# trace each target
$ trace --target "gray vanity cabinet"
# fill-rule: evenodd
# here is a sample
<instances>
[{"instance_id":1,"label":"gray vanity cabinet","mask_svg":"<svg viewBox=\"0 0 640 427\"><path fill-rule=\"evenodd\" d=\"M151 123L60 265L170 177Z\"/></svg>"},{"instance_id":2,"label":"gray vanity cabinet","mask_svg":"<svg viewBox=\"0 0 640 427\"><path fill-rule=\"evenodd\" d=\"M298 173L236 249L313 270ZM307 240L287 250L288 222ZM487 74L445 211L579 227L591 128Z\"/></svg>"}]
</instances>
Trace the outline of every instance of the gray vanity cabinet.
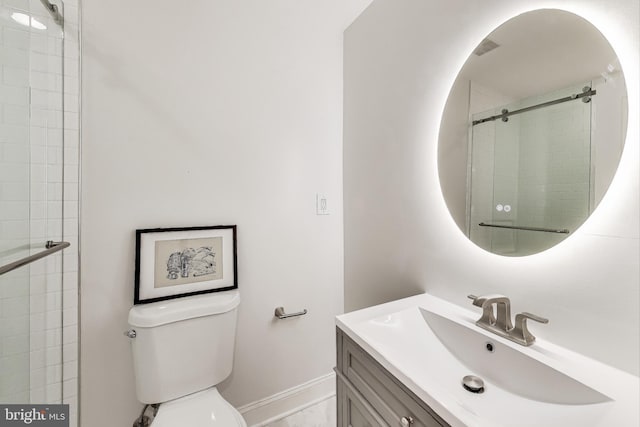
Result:
<instances>
[{"instance_id":1,"label":"gray vanity cabinet","mask_svg":"<svg viewBox=\"0 0 640 427\"><path fill-rule=\"evenodd\" d=\"M337 365L336 369L337 381L337 427L344 427L444 427L449 426L435 412L404 386L392 375L337 327Z\"/></svg>"}]
</instances>

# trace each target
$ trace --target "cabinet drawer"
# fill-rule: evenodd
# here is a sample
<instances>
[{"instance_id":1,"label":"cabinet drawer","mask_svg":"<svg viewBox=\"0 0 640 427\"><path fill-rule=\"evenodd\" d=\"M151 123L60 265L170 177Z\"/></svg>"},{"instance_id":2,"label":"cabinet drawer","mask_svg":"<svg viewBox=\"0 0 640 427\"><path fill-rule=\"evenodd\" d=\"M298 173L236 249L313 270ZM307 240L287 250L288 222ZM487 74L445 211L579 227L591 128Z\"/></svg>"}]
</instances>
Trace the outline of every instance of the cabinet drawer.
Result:
<instances>
[{"instance_id":1,"label":"cabinet drawer","mask_svg":"<svg viewBox=\"0 0 640 427\"><path fill-rule=\"evenodd\" d=\"M448 425L432 411L427 405L413 397L409 392L405 390L395 378L355 343L342 334L342 359L339 364L343 375L362 395L371 405L388 425L394 427L403 427L407 425L414 427L439 427ZM406 424L411 419L412 423Z\"/></svg>"}]
</instances>

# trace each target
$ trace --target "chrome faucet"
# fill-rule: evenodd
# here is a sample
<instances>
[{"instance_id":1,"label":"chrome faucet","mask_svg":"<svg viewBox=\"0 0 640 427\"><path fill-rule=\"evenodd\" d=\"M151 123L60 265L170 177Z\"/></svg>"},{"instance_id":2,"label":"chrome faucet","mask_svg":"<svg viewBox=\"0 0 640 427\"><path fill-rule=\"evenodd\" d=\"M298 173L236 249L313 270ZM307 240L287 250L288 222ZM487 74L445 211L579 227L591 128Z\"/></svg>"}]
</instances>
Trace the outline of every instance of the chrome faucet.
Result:
<instances>
[{"instance_id":1,"label":"chrome faucet","mask_svg":"<svg viewBox=\"0 0 640 427\"><path fill-rule=\"evenodd\" d=\"M535 337L528 331L526 320L529 319L547 324L549 320L527 312L520 313L515 316L515 327L511 322L510 301L506 296L497 294L491 294L482 296L468 295L468 298L472 299L474 305L482 308L482 315L478 321L476 321L476 325L522 345L529 346L535 341Z\"/></svg>"}]
</instances>

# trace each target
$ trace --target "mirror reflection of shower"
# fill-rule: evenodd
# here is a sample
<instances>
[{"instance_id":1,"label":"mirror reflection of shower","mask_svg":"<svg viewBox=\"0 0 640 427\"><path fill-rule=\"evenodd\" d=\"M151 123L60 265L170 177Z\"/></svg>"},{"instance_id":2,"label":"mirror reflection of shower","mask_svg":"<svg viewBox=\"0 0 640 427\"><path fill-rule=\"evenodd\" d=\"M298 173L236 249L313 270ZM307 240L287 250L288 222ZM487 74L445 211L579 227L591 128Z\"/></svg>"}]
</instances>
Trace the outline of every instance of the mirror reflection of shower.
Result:
<instances>
[{"instance_id":1,"label":"mirror reflection of shower","mask_svg":"<svg viewBox=\"0 0 640 427\"><path fill-rule=\"evenodd\" d=\"M553 240L553 244L580 225L588 215L590 194L590 103L571 101L577 90L573 87L501 106L496 109L473 115L470 160L471 164L469 200L469 237L477 245L492 252L504 255L517 254L524 255L529 251L537 252L548 247L548 240ZM472 88L472 100L482 105L488 91ZM553 103L566 98L570 101Z\"/></svg>"},{"instance_id":2,"label":"mirror reflection of shower","mask_svg":"<svg viewBox=\"0 0 640 427\"><path fill-rule=\"evenodd\" d=\"M582 18L569 12L552 9L542 9L525 13L505 22L485 37L470 54L452 86L442 117L439 139L438 164L440 183L445 201L455 223L473 243L490 252L505 256L525 256L551 248L575 232L586 220L602 199L615 174L625 141L628 114L625 79L615 52L597 28Z\"/></svg>"}]
</instances>

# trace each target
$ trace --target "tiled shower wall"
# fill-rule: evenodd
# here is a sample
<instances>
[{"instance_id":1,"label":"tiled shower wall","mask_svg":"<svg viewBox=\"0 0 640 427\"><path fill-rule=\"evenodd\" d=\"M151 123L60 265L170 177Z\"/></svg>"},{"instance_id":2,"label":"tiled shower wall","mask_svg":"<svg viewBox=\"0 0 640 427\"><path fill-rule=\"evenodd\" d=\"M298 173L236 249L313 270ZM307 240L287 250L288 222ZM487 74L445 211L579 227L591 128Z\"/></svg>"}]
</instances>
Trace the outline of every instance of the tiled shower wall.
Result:
<instances>
[{"instance_id":1,"label":"tiled shower wall","mask_svg":"<svg viewBox=\"0 0 640 427\"><path fill-rule=\"evenodd\" d=\"M42 250L46 240L63 240L71 242L70 247L59 253L12 272L0 281L0 305L4 340L0 345L0 354L6 372L29 371L29 376L16 374L14 378L1 378L0 401L7 403L70 403L72 425L77 425L78 329L78 249L79 83L78 1L56 2L65 15L64 37L39 0L2 0L2 26L0 34L1 53L0 116L2 129L0 147L0 231L7 246L22 247L31 244L33 253ZM16 24L9 17L14 12L29 14L47 26L46 30L34 29Z\"/></svg>"}]
</instances>

